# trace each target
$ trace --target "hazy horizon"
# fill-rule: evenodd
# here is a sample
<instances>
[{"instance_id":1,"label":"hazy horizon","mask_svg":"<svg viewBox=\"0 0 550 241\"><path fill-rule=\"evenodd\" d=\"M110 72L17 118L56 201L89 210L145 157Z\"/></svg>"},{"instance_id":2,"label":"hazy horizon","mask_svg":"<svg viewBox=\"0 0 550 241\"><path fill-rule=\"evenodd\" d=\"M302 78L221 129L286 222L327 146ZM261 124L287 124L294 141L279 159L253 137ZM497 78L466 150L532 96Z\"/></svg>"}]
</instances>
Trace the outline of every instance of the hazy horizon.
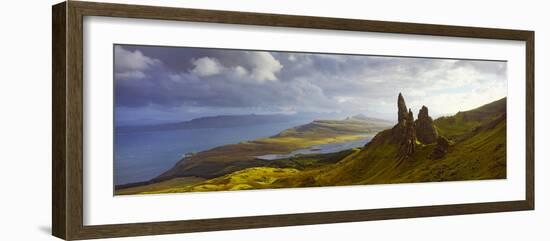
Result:
<instances>
[{"instance_id":1,"label":"hazy horizon","mask_svg":"<svg viewBox=\"0 0 550 241\"><path fill-rule=\"evenodd\" d=\"M138 119L128 122L121 122L117 123L117 126L128 126L149 125L166 124L182 122L190 121L210 117L237 116L262 115L281 115L296 116L296 118L300 118L304 116L313 116L312 113L282 113L262 114L251 113L247 114L221 114L207 115L196 117L189 119L166 119L162 120L154 119ZM344 115L336 113L318 113L310 120L339 120L360 115L363 115L368 118L377 119L390 122L397 121L395 113L387 113L388 117L382 116L373 116L367 115L360 113L349 115ZM430 116L435 119L440 117L447 116L451 116L457 113L450 113L434 114L430 113Z\"/></svg>"}]
</instances>

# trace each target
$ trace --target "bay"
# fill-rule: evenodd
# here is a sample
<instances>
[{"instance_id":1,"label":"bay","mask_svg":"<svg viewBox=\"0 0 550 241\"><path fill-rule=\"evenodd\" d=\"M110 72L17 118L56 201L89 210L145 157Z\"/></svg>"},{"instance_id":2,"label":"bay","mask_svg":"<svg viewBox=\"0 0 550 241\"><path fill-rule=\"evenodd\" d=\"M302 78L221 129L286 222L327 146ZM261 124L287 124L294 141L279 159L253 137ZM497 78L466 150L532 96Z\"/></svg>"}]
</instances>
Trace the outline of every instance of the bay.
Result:
<instances>
[{"instance_id":1,"label":"bay","mask_svg":"<svg viewBox=\"0 0 550 241\"><path fill-rule=\"evenodd\" d=\"M218 146L237 143L244 141L273 136L286 129L300 125L309 123L311 120L296 120L287 122L226 128L187 129L163 131L133 132L115 132L114 165L114 179L115 185L137 182L146 181L157 176L171 167L183 157L187 153L204 151Z\"/></svg>"}]
</instances>

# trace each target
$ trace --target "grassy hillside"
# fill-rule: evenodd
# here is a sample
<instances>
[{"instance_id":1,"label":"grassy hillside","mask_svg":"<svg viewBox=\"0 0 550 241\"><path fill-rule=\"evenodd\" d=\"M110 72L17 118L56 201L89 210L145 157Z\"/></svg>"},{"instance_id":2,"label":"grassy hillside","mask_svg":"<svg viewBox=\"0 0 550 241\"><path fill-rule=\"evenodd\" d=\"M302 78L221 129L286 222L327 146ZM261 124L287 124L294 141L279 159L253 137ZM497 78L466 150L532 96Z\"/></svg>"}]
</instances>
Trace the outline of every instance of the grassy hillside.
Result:
<instances>
[{"instance_id":1,"label":"grassy hillside","mask_svg":"<svg viewBox=\"0 0 550 241\"><path fill-rule=\"evenodd\" d=\"M182 177L197 177L211 179L248 168L255 167L269 166L271 164L266 161L261 160L255 157L270 154L285 154L300 149L308 148L312 146L331 143L352 141L364 138L368 133L373 135L379 131L389 127L391 123L380 120L374 121L351 118L344 120L320 120L314 121L308 124L285 130L275 136L249 141L217 147L209 150L197 153L181 160L173 167L158 177L148 182L142 183L138 185L126 185L117 189L121 189L126 193L128 188L133 188L132 190L143 190L148 188L154 183L157 188L159 183L172 179ZM116 194L124 192L117 190ZM142 188L135 188L140 186L146 186Z\"/></svg>"},{"instance_id":2,"label":"grassy hillside","mask_svg":"<svg viewBox=\"0 0 550 241\"><path fill-rule=\"evenodd\" d=\"M459 112L456 115L448 117L441 117L435 120L435 125L439 133L448 138L455 139L468 132L472 131L476 127L500 117L501 115L506 113L506 98L498 100L469 111Z\"/></svg>"},{"instance_id":3,"label":"grassy hillside","mask_svg":"<svg viewBox=\"0 0 550 241\"><path fill-rule=\"evenodd\" d=\"M264 165L264 161L257 160L256 156L271 154L283 154L291 152L295 150L306 148L316 145L338 142L343 142L361 139L364 135L369 133L373 134L389 126L389 122L385 125L373 124L367 121L351 120L336 120L334 121L315 121L311 123L293 128L288 129L274 136L230 145L225 145L201 152L182 160L171 169L160 176L157 180L166 180L174 177L191 176L197 176L207 178L211 178L216 177L249 167Z\"/></svg>"},{"instance_id":4,"label":"grassy hillside","mask_svg":"<svg viewBox=\"0 0 550 241\"><path fill-rule=\"evenodd\" d=\"M273 188L304 187L373 184L407 183L422 182L470 180L500 179L506 177L506 100L505 98L472 110L458 113L454 116L438 118L433 122L442 139L448 140L444 155L438 157L433 154L435 149L441 149L441 143L425 144L417 142L415 152L405 159L398 157L398 144L392 129L387 129L378 133L365 147L335 153L319 155L307 155L271 161L255 167L245 168L203 181L173 185L157 184L163 187L146 190L134 190L144 193L154 193L233 190ZM277 143L278 148L288 143L295 145L303 141L307 143L324 141L331 135L325 135L334 131L338 133L339 138L347 137L349 133L353 133L357 130L352 123L344 126L328 121L320 121L285 131L274 137L250 143Z\"/></svg>"},{"instance_id":5,"label":"grassy hillside","mask_svg":"<svg viewBox=\"0 0 550 241\"><path fill-rule=\"evenodd\" d=\"M437 144L421 145L409 159L401 160L395 157L396 146L386 140L373 141L360 152L341 161L330 170L317 177L317 181L322 185L380 184L443 181L476 180L506 178L506 124L505 119L500 119L495 123L486 124L476 131L472 131L470 136L458 142L453 142L445 158L433 160L430 155Z\"/></svg>"},{"instance_id":6,"label":"grassy hillside","mask_svg":"<svg viewBox=\"0 0 550 241\"><path fill-rule=\"evenodd\" d=\"M249 168L219 177L208 180L202 178L192 177L175 178L148 185L139 186L115 191L117 195L124 195L140 193L145 194L202 191L231 190L255 189L268 188L282 188L291 186L300 186L303 181L297 178L301 176L308 178L317 174L326 166L334 164L350 154L358 152L361 149L351 149L335 153L302 155L295 157L280 159L264 163L265 166ZM288 183L288 181L299 182L294 184Z\"/></svg>"},{"instance_id":7,"label":"grassy hillside","mask_svg":"<svg viewBox=\"0 0 550 241\"><path fill-rule=\"evenodd\" d=\"M397 148L391 137L391 130L386 130L380 133L360 152L352 156L348 156L328 171L316 178L323 185L337 185L416 182L493 179L506 177L506 98L500 100L466 112L460 112L451 117L445 117L437 119L434 124L440 134L451 139L451 145L446 156L441 159L433 160L430 156L437 144L424 145L420 144L414 154L408 160L401 160L395 156Z\"/></svg>"}]
</instances>

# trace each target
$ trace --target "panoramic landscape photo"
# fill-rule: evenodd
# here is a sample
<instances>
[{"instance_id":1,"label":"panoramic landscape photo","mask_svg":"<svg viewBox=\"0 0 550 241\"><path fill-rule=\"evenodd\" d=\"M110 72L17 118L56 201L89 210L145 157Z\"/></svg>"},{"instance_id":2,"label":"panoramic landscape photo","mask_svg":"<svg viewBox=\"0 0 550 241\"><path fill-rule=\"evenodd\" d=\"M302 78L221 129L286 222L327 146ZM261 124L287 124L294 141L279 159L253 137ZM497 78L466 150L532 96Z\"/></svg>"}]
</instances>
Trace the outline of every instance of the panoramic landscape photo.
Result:
<instances>
[{"instance_id":1,"label":"panoramic landscape photo","mask_svg":"<svg viewBox=\"0 0 550 241\"><path fill-rule=\"evenodd\" d=\"M114 48L114 195L123 195L334 186L506 179L506 121L507 61L478 60L314 53L133 45L116 44Z\"/></svg>"}]
</instances>

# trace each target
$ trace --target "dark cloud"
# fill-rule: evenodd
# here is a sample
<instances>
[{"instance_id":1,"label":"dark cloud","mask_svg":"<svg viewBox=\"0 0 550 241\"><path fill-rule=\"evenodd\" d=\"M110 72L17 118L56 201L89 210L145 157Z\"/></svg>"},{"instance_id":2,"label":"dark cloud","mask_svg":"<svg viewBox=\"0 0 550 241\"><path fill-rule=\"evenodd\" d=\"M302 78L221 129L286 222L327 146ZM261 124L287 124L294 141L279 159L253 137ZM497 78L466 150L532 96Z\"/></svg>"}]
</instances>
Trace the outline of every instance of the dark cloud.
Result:
<instances>
[{"instance_id":1,"label":"dark cloud","mask_svg":"<svg viewBox=\"0 0 550 241\"><path fill-rule=\"evenodd\" d=\"M398 92L403 92L413 107L421 103L440 102L447 99L447 106L434 104L436 112L446 113L480 103L490 98L506 96L506 62L368 56L235 50L118 45L116 48L115 65L116 106L135 109L144 108L172 109L193 108L239 111L244 109L259 112L328 112L339 111L353 113L393 113L393 106ZM474 96L481 91L486 91L484 96Z\"/></svg>"}]
</instances>

